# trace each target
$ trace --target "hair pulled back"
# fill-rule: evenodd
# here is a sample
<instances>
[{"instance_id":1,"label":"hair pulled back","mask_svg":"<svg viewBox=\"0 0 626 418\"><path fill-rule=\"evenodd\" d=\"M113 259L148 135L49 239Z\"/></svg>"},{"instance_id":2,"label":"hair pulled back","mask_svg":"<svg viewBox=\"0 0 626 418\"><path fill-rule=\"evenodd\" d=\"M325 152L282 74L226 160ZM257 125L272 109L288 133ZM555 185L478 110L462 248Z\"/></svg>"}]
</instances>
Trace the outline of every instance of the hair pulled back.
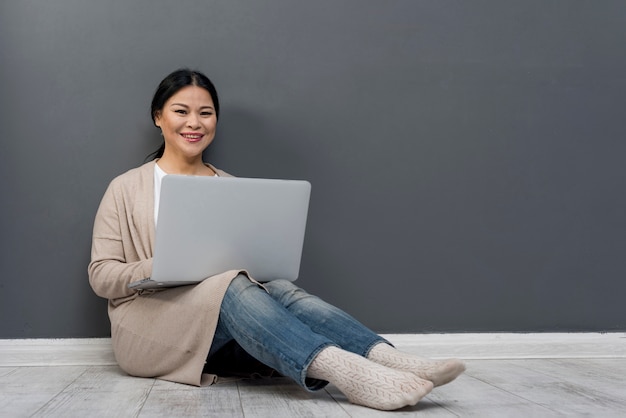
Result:
<instances>
[{"instance_id":1,"label":"hair pulled back","mask_svg":"<svg viewBox=\"0 0 626 418\"><path fill-rule=\"evenodd\" d=\"M185 68L181 68L173 72L163 79L157 88L153 97L151 105L151 116L154 124L156 122L156 118L158 114L163 108L166 102L181 89L188 86L197 86L203 88L208 91L212 99L217 120L219 117L219 104L218 95L215 86L207 76L200 72ZM165 141L158 149L148 156L146 160L152 160L162 157L165 147Z\"/></svg>"}]
</instances>

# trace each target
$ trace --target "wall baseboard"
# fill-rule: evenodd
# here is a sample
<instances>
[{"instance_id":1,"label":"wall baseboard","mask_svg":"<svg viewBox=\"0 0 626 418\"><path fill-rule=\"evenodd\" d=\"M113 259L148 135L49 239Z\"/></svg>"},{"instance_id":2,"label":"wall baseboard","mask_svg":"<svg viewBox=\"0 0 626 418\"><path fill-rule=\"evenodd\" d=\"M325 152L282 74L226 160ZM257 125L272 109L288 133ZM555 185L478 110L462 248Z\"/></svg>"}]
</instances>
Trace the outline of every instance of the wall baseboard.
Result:
<instances>
[{"instance_id":1,"label":"wall baseboard","mask_svg":"<svg viewBox=\"0 0 626 418\"><path fill-rule=\"evenodd\" d=\"M528 334L506 333L480 333L476 334L382 334L397 347L405 351L426 357L436 358L455 357L466 359L521 359L544 358L626 358L626 333L536 333ZM88 338L86 339L0 339L0 367L55 366L86 365L116 365L109 338Z\"/></svg>"},{"instance_id":2,"label":"wall baseboard","mask_svg":"<svg viewBox=\"0 0 626 418\"><path fill-rule=\"evenodd\" d=\"M83 338L77 339L72 338L68 339L12 339L0 340L0 366L58 366L81 365L111 365L116 364L111 345L110 338Z\"/></svg>"},{"instance_id":3,"label":"wall baseboard","mask_svg":"<svg viewBox=\"0 0 626 418\"><path fill-rule=\"evenodd\" d=\"M437 358L457 357L464 359L513 359L568 358L626 358L626 333L489 333L467 334L391 334L385 336L397 347L412 353L426 357Z\"/></svg>"}]
</instances>

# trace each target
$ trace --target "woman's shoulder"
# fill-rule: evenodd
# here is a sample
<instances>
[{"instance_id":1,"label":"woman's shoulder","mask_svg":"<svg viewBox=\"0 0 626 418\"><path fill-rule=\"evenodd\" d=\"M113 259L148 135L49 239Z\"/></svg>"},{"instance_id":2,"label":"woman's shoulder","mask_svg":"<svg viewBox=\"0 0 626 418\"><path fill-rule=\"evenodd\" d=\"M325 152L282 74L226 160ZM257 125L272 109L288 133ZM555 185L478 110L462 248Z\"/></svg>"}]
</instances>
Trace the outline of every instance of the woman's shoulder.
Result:
<instances>
[{"instance_id":1,"label":"woman's shoulder","mask_svg":"<svg viewBox=\"0 0 626 418\"><path fill-rule=\"evenodd\" d=\"M119 175L112 180L112 182L120 182L122 183L127 182L131 182L140 178L148 176L152 176L154 172L155 161L150 161L138 167L133 168Z\"/></svg>"},{"instance_id":2,"label":"woman's shoulder","mask_svg":"<svg viewBox=\"0 0 626 418\"><path fill-rule=\"evenodd\" d=\"M138 167L133 168L115 177L110 183L110 188L115 189L124 189L140 187L142 185L146 183L152 183L153 179L155 162L153 160Z\"/></svg>"}]
</instances>

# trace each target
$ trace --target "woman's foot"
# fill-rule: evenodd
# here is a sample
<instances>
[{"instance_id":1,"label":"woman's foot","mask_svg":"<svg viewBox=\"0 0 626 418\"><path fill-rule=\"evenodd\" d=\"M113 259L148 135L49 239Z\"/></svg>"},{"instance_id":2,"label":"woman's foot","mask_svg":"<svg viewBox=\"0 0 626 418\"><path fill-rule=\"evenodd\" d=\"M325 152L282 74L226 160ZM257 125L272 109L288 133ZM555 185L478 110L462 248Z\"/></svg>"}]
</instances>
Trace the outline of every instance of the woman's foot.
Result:
<instances>
[{"instance_id":1,"label":"woman's foot","mask_svg":"<svg viewBox=\"0 0 626 418\"><path fill-rule=\"evenodd\" d=\"M317 355L307 370L307 376L327 381L333 384L353 403L381 410L392 410L415 404L432 390L433 386L432 382L420 378L413 374L392 369L376 363L356 354L332 346L324 349Z\"/></svg>"},{"instance_id":2,"label":"woman's foot","mask_svg":"<svg viewBox=\"0 0 626 418\"><path fill-rule=\"evenodd\" d=\"M435 387L449 383L465 371L465 365L460 359L431 360L431 359L423 358L402 352L385 343L379 343L373 347L367 357L370 360L379 364L398 370L412 373L421 378L432 382Z\"/></svg>"}]
</instances>

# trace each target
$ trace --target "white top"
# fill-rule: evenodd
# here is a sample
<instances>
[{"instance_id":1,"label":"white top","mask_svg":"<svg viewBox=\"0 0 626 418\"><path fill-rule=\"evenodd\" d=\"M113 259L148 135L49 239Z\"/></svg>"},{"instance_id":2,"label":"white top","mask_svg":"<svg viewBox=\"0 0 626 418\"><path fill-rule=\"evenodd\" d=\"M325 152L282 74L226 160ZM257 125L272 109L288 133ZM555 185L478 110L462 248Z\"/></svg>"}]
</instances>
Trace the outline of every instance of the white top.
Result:
<instances>
[{"instance_id":1,"label":"white top","mask_svg":"<svg viewBox=\"0 0 626 418\"><path fill-rule=\"evenodd\" d=\"M157 162L154 167L155 167L154 172L154 213L155 225L156 227L158 217L160 197L161 182L163 177L167 175L167 173L161 169Z\"/></svg>"}]
</instances>

